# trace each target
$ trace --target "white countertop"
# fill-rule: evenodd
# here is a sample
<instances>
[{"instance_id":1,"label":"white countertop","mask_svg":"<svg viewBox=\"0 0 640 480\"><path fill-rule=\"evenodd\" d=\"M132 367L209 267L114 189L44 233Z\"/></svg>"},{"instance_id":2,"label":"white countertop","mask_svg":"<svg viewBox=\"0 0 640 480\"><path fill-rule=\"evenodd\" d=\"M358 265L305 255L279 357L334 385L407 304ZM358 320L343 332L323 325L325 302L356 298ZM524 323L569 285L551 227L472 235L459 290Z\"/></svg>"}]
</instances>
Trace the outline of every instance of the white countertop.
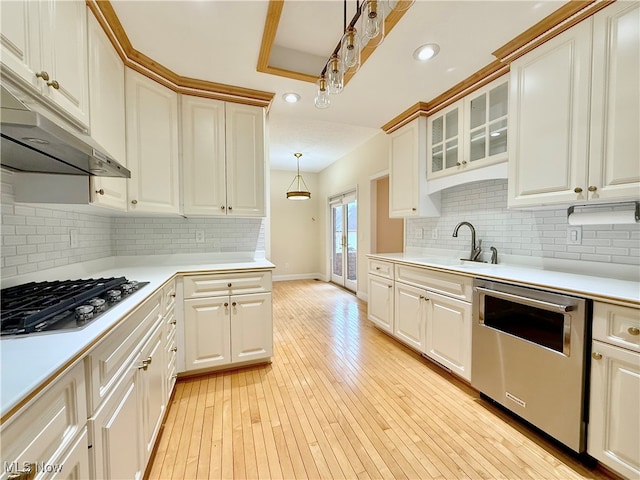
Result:
<instances>
[{"instance_id":1,"label":"white countertop","mask_svg":"<svg viewBox=\"0 0 640 480\"><path fill-rule=\"evenodd\" d=\"M392 253L388 254L370 254L366 257L419 266L441 269L455 273L501 281L508 281L524 285L559 291L598 300L618 302L635 306L640 306L640 282L616 279L599 276L560 272L542 268L504 264L493 265L488 263L464 262L455 257L431 256L414 253Z\"/></svg>"},{"instance_id":2,"label":"white countertop","mask_svg":"<svg viewBox=\"0 0 640 480\"><path fill-rule=\"evenodd\" d=\"M177 274L185 274L263 269L271 269L276 266L266 260L241 260L182 256L177 258L117 257L102 262L92 263L95 270L85 266L81 270L87 278L113 277L124 276L131 280L148 281L149 284L115 306L82 329L4 338L0 339L0 413L2 417L52 376L75 361L80 361L87 350L100 336L132 311L167 281ZM58 271L58 279L78 278L78 268ZM41 276L42 280L50 280L49 274Z\"/></svg>"}]
</instances>

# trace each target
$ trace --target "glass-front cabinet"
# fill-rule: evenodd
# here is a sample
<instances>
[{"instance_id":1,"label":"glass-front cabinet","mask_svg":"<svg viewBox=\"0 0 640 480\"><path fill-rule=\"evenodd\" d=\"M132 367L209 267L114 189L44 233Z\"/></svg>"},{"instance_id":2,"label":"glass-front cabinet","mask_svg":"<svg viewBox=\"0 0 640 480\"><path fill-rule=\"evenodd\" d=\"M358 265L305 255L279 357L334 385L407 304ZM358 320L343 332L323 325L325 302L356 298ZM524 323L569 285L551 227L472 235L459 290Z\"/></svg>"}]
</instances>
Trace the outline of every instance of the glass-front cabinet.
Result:
<instances>
[{"instance_id":1,"label":"glass-front cabinet","mask_svg":"<svg viewBox=\"0 0 640 480\"><path fill-rule=\"evenodd\" d=\"M429 118L428 127L428 164L427 175L429 179L462 172L466 170L501 162L507 160L508 86L508 79L500 78L448 107Z\"/></svg>"}]
</instances>

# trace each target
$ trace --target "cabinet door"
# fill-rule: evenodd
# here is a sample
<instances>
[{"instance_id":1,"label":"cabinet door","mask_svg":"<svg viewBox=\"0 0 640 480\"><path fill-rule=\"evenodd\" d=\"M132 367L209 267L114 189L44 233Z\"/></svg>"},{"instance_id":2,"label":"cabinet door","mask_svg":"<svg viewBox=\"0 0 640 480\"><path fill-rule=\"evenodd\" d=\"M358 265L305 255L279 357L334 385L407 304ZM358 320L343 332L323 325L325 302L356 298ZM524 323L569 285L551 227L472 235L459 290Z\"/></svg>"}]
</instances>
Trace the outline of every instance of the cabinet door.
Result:
<instances>
[{"instance_id":1,"label":"cabinet door","mask_svg":"<svg viewBox=\"0 0 640 480\"><path fill-rule=\"evenodd\" d=\"M394 321L394 336L403 342L420 351L424 351L424 345L425 327L424 323L425 311L423 304L426 300L425 291L421 289L400 283L395 283L395 293L394 304L395 308Z\"/></svg>"},{"instance_id":2,"label":"cabinet door","mask_svg":"<svg viewBox=\"0 0 640 480\"><path fill-rule=\"evenodd\" d=\"M91 136L111 156L122 165L126 166L125 95L124 64L111 44L108 38L91 12L87 10L87 19L89 43L89 76L90 98ZM127 179L91 176L91 202L96 205L123 211L127 211Z\"/></svg>"},{"instance_id":3,"label":"cabinet door","mask_svg":"<svg viewBox=\"0 0 640 480\"><path fill-rule=\"evenodd\" d=\"M134 71L127 69L125 74L126 88L127 161L131 174L128 184L129 211L161 213L179 213L179 183L177 97L176 93Z\"/></svg>"},{"instance_id":4,"label":"cabinet door","mask_svg":"<svg viewBox=\"0 0 640 480\"><path fill-rule=\"evenodd\" d=\"M266 215L265 204L265 169L264 108L228 103L226 107L226 157L227 177L227 214L237 216L252 216L261 217Z\"/></svg>"},{"instance_id":5,"label":"cabinet door","mask_svg":"<svg viewBox=\"0 0 640 480\"><path fill-rule=\"evenodd\" d=\"M225 103L221 101L188 96L181 95L183 171L183 210L184 214L201 215L226 215L227 198L226 187L225 144Z\"/></svg>"},{"instance_id":6,"label":"cabinet door","mask_svg":"<svg viewBox=\"0 0 640 480\"><path fill-rule=\"evenodd\" d=\"M592 94L591 145L589 163L589 199L594 200L637 200L640 196L640 138L639 134L640 124L640 4L636 2L617 2L594 15L594 58Z\"/></svg>"},{"instance_id":7,"label":"cabinet door","mask_svg":"<svg viewBox=\"0 0 640 480\"><path fill-rule=\"evenodd\" d=\"M214 367L231 363L230 328L230 308L229 297L215 297L200 299L188 299L184 301L184 318L185 354L186 370L188 371Z\"/></svg>"},{"instance_id":8,"label":"cabinet door","mask_svg":"<svg viewBox=\"0 0 640 480\"><path fill-rule=\"evenodd\" d=\"M54 467L51 472L46 472L42 477L38 477L38 480L51 480L55 479L74 480L84 480L90 478L90 465L88 451L89 448L87 427L85 427L75 442L67 452L57 461L52 465L61 466L58 472Z\"/></svg>"},{"instance_id":9,"label":"cabinet door","mask_svg":"<svg viewBox=\"0 0 640 480\"><path fill-rule=\"evenodd\" d=\"M273 344L272 305L272 297L271 293L231 296L231 349L233 362L242 362L260 359L266 359L272 356Z\"/></svg>"},{"instance_id":10,"label":"cabinet door","mask_svg":"<svg viewBox=\"0 0 640 480\"><path fill-rule=\"evenodd\" d=\"M509 132L511 136L509 155L508 203L510 207L536 206L573 203L587 199L587 172L591 62L591 19L582 22L515 61L511 64L509 108Z\"/></svg>"},{"instance_id":11,"label":"cabinet door","mask_svg":"<svg viewBox=\"0 0 640 480\"><path fill-rule=\"evenodd\" d=\"M417 216L420 205L419 171L420 149L420 128L423 124L420 118L391 134L390 153L390 173L389 216L393 218Z\"/></svg>"},{"instance_id":12,"label":"cabinet door","mask_svg":"<svg viewBox=\"0 0 640 480\"><path fill-rule=\"evenodd\" d=\"M445 296L429 292L427 305L426 336L426 354L466 380L471 381L471 304Z\"/></svg>"},{"instance_id":13,"label":"cabinet door","mask_svg":"<svg viewBox=\"0 0 640 480\"><path fill-rule=\"evenodd\" d=\"M86 5L83 0L50 0L40 3L40 21L42 37L42 49L43 69L49 73L50 81L44 90L45 94L63 110L85 126L89 126L89 112Z\"/></svg>"},{"instance_id":14,"label":"cabinet door","mask_svg":"<svg viewBox=\"0 0 640 480\"><path fill-rule=\"evenodd\" d=\"M0 54L3 67L2 71L3 75L9 73L15 76L23 82L35 88L41 89L43 83L35 74L42 70L40 52L39 3L28 0L1 2L2 14L0 18ZM6 66L10 71L5 70Z\"/></svg>"},{"instance_id":15,"label":"cabinet door","mask_svg":"<svg viewBox=\"0 0 640 480\"><path fill-rule=\"evenodd\" d=\"M427 150L429 159L428 178L435 178L459 169L467 161L463 159L462 130L463 121L462 116L463 113L462 102L458 102L429 118L428 125L429 136Z\"/></svg>"},{"instance_id":16,"label":"cabinet door","mask_svg":"<svg viewBox=\"0 0 640 480\"><path fill-rule=\"evenodd\" d=\"M103 404L93 417L89 419L90 441L91 446L90 453L93 458L93 479L141 479L143 470L142 454L140 447L142 442L140 438L141 424L138 396L140 389L138 384L140 380L136 365L125 371L118 386Z\"/></svg>"},{"instance_id":17,"label":"cabinet door","mask_svg":"<svg viewBox=\"0 0 640 480\"><path fill-rule=\"evenodd\" d=\"M394 284L392 280L376 276L368 275L368 318L384 331L393 334L394 297L393 288Z\"/></svg>"},{"instance_id":18,"label":"cabinet door","mask_svg":"<svg viewBox=\"0 0 640 480\"><path fill-rule=\"evenodd\" d=\"M592 350L589 418L588 453L613 470L630 479L640 477L640 451L637 447L640 443L640 411L637 407L640 403L640 354L602 343L594 340Z\"/></svg>"},{"instance_id":19,"label":"cabinet door","mask_svg":"<svg viewBox=\"0 0 640 480\"><path fill-rule=\"evenodd\" d=\"M138 371L141 377L139 384L140 390L139 397L141 405L142 427L142 440L143 466L148 461L161 425L166 406L165 400L166 366L164 356L164 322L162 319L157 325L154 332L141 351L140 360L147 363L146 368Z\"/></svg>"}]
</instances>

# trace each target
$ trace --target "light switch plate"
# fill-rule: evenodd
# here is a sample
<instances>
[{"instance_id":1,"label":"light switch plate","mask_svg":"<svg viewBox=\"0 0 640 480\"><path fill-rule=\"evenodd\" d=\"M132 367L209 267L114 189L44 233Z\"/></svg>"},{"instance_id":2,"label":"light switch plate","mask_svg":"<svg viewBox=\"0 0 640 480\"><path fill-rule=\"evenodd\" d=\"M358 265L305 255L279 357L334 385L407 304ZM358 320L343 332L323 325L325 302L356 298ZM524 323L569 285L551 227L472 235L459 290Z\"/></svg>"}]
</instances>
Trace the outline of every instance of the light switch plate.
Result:
<instances>
[{"instance_id":1,"label":"light switch plate","mask_svg":"<svg viewBox=\"0 0 640 480\"><path fill-rule=\"evenodd\" d=\"M582 239L582 226L569 226L567 229L567 245L581 245Z\"/></svg>"},{"instance_id":2,"label":"light switch plate","mask_svg":"<svg viewBox=\"0 0 640 480\"><path fill-rule=\"evenodd\" d=\"M205 239L204 231L202 230L196 230L195 233L195 242L198 243L204 243Z\"/></svg>"}]
</instances>

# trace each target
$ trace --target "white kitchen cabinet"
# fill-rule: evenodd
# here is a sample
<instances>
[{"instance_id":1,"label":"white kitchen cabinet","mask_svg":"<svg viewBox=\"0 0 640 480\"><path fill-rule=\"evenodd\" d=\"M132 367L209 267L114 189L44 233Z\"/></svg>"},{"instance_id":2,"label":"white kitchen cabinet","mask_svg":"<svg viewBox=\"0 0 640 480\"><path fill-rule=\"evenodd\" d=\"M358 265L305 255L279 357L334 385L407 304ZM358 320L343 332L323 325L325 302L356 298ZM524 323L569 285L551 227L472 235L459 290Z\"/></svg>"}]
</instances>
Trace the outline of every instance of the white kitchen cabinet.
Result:
<instances>
[{"instance_id":1,"label":"white kitchen cabinet","mask_svg":"<svg viewBox=\"0 0 640 480\"><path fill-rule=\"evenodd\" d=\"M166 384L165 393L165 403L168 403L177 379L177 318L176 309L177 289L175 278L163 287L163 314L165 323L164 354Z\"/></svg>"},{"instance_id":2,"label":"white kitchen cabinet","mask_svg":"<svg viewBox=\"0 0 640 480\"><path fill-rule=\"evenodd\" d=\"M440 216L440 194L427 195L426 154L427 135L426 126L427 118L419 117L391 134L390 149L390 171L389 216L393 218Z\"/></svg>"},{"instance_id":3,"label":"white kitchen cabinet","mask_svg":"<svg viewBox=\"0 0 640 480\"><path fill-rule=\"evenodd\" d=\"M220 367L228 365L268 360L273 352L272 298L271 293L271 272L257 271L185 276L183 280L184 304L184 347L185 371L195 371Z\"/></svg>"},{"instance_id":4,"label":"white kitchen cabinet","mask_svg":"<svg viewBox=\"0 0 640 480\"><path fill-rule=\"evenodd\" d=\"M432 178L449 173L461 166L463 161L462 154L463 150L462 127L463 106L460 100L428 119L428 144L427 148L428 156L428 167L427 174L428 178Z\"/></svg>"},{"instance_id":5,"label":"white kitchen cabinet","mask_svg":"<svg viewBox=\"0 0 640 480\"><path fill-rule=\"evenodd\" d=\"M425 329L426 309L425 304L427 301L426 293L424 289L396 282L394 292L394 328L393 333L396 338L419 351L424 352L425 348Z\"/></svg>"},{"instance_id":6,"label":"white kitchen cabinet","mask_svg":"<svg viewBox=\"0 0 640 480\"><path fill-rule=\"evenodd\" d=\"M590 385L589 425L587 443L587 452L606 466L629 479L640 477L640 412L638 408L640 401L640 310L632 308L598 302L594 302L593 315L593 334Z\"/></svg>"},{"instance_id":7,"label":"white kitchen cabinet","mask_svg":"<svg viewBox=\"0 0 640 480\"><path fill-rule=\"evenodd\" d=\"M394 314L394 292L393 290L394 284L393 280L378 276L369 274L368 279L368 319L375 323L381 329L391 334L395 333L393 324Z\"/></svg>"},{"instance_id":8,"label":"white kitchen cabinet","mask_svg":"<svg viewBox=\"0 0 640 480\"><path fill-rule=\"evenodd\" d=\"M128 211L151 213L178 214L180 209L179 202L178 98L176 93L152 80L128 68L125 73L127 152L127 166L131 172L131 177L128 182Z\"/></svg>"},{"instance_id":9,"label":"white kitchen cabinet","mask_svg":"<svg viewBox=\"0 0 640 480\"><path fill-rule=\"evenodd\" d=\"M5 479L11 474L24 469L25 464L34 463L41 465L57 466L63 470L56 473L61 477L73 479L75 474L87 474L89 469L88 443L86 434L87 410L84 368L81 362L56 379L44 390L0 426L0 434L2 438L2 452L3 468L0 472L0 478ZM40 478L54 478L56 472L40 472Z\"/></svg>"},{"instance_id":10,"label":"white kitchen cabinet","mask_svg":"<svg viewBox=\"0 0 640 480\"><path fill-rule=\"evenodd\" d=\"M425 351L427 355L463 378L470 381L471 377L471 354L472 312L471 303L435 293L429 292L427 296L427 311Z\"/></svg>"},{"instance_id":11,"label":"white kitchen cabinet","mask_svg":"<svg viewBox=\"0 0 640 480\"><path fill-rule=\"evenodd\" d=\"M91 127L90 132L92 138L117 162L126 167L125 90L125 69L124 64L91 11L87 9L88 44L89 52L89 96ZM127 211L127 179L91 176L90 182L91 204L123 211Z\"/></svg>"},{"instance_id":12,"label":"white kitchen cabinet","mask_svg":"<svg viewBox=\"0 0 640 480\"><path fill-rule=\"evenodd\" d=\"M640 167L638 163L639 95L637 86L640 78L640 26L637 2L616 2L513 62L511 66L511 96L509 118L510 126L508 201L510 207L533 207L551 205L611 201L637 200L640 190Z\"/></svg>"},{"instance_id":13,"label":"white kitchen cabinet","mask_svg":"<svg viewBox=\"0 0 640 480\"><path fill-rule=\"evenodd\" d=\"M37 1L22 0L13 2L3 2L0 40L2 63L2 74L83 128L89 126L89 116L86 6L83 0L55 0Z\"/></svg>"},{"instance_id":14,"label":"white kitchen cabinet","mask_svg":"<svg viewBox=\"0 0 640 480\"><path fill-rule=\"evenodd\" d=\"M265 216L265 157L264 108L242 105L182 95L181 99L182 105L183 185L183 213L188 215Z\"/></svg>"}]
</instances>

